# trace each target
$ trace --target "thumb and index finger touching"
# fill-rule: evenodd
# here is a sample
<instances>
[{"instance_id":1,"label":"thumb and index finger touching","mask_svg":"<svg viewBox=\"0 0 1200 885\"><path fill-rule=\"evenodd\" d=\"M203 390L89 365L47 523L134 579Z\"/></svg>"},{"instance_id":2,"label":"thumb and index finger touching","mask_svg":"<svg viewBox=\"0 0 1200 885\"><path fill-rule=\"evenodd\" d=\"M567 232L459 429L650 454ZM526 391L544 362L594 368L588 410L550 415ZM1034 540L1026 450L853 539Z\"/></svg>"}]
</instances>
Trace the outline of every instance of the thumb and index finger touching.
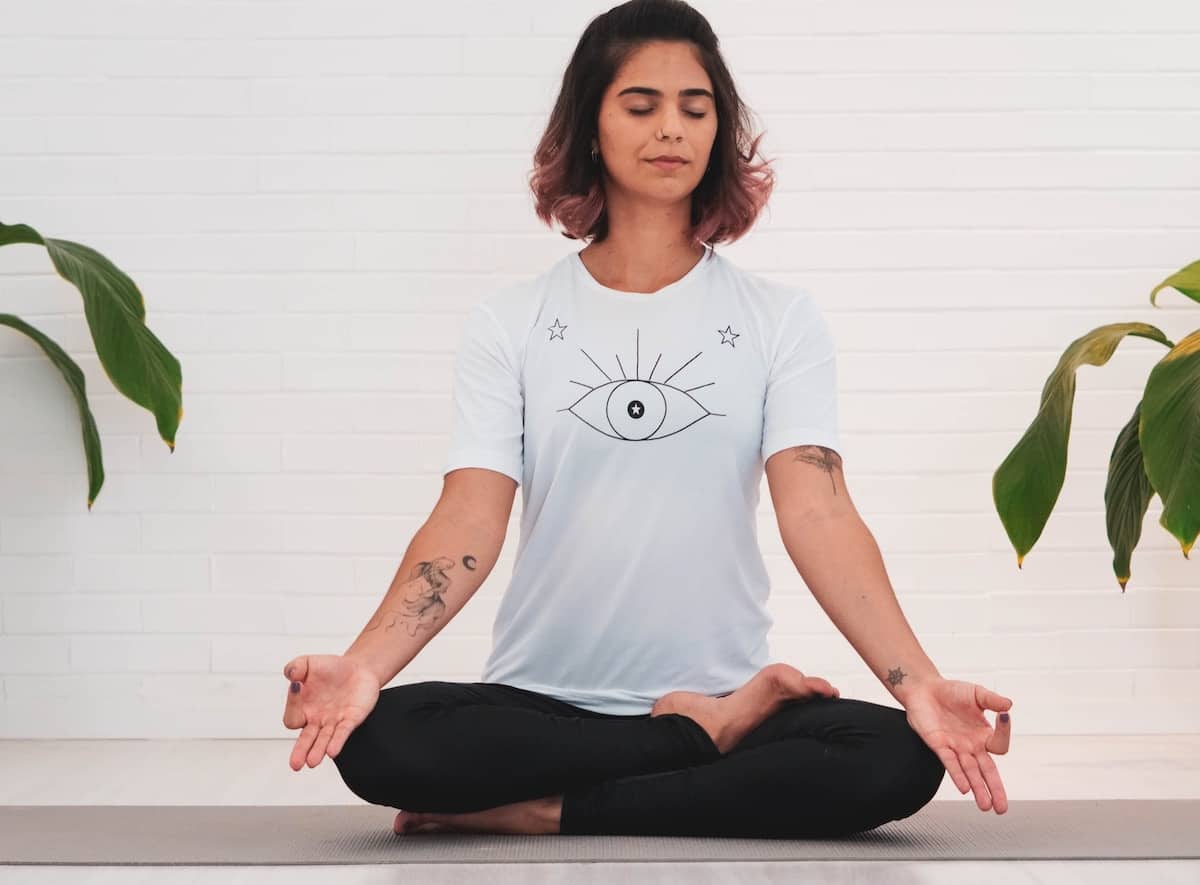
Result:
<instances>
[{"instance_id":1,"label":"thumb and index finger touching","mask_svg":"<svg viewBox=\"0 0 1200 885\"><path fill-rule=\"evenodd\" d=\"M305 725L307 720L301 709L298 692L302 683L308 675L308 663L307 656L300 656L289 661L284 667L283 674L291 682L287 696L283 720L283 724L290 729L300 728Z\"/></svg>"},{"instance_id":2,"label":"thumb and index finger touching","mask_svg":"<svg viewBox=\"0 0 1200 885\"><path fill-rule=\"evenodd\" d=\"M994 731L987 743L987 748L990 753L1003 754L1008 752L1011 739L1011 718L1008 712L1012 705L1012 700L989 689L984 689L984 694L982 701L985 708L998 712Z\"/></svg>"}]
</instances>

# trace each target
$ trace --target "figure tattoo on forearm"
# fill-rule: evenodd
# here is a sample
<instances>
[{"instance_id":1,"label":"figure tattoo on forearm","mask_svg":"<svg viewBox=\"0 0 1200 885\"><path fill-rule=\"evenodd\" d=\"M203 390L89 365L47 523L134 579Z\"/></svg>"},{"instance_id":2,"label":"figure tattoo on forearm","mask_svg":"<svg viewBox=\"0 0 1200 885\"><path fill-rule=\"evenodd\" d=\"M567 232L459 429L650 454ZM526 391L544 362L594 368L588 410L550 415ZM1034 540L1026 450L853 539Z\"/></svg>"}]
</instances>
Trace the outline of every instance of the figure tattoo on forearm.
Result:
<instances>
[{"instance_id":1,"label":"figure tattoo on forearm","mask_svg":"<svg viewBox=\"0 0 1200 885\"><path fill-rule=\"evenodd\" d=\"M903 680L904 676L908 675L903 672L901 667L898 666L894 669L889 669L888 676L888 683L893 686L900 684Z\"/></svg>"},{"instance_id":2,"label":"figure tattoo on forearm","mask_svg":"<svg viewBox=\"0 0 1200 885\"><path fill-rule=\"evenodd\" d=\"M418 563L404 589L401 610L387 610L379 613L364 629L364 633L382 626L385 631L391 630L399 619L404 621L407 633L414 637L419 627L431 628L444 615L446 608L442 596L449 590L452 580L446 573L456 565L449 557L439 557L433 560ZM477 561L474 556L464 555L461 562L466 569L475 571Z\"/></svg>"},{"instance_id":3,"label":"figure tattoo on forearm","mask_svg":"<svg viewBox=\"0 0 1200 885\"><path fill-rule=\"evenodd\" d=\"M835 496L837 493L833 470L842 468L842 459L837 452L827 447L814 445L793 446L794 461L799 461L815 465L829 474Z\"/></svg>"}]
</instances>

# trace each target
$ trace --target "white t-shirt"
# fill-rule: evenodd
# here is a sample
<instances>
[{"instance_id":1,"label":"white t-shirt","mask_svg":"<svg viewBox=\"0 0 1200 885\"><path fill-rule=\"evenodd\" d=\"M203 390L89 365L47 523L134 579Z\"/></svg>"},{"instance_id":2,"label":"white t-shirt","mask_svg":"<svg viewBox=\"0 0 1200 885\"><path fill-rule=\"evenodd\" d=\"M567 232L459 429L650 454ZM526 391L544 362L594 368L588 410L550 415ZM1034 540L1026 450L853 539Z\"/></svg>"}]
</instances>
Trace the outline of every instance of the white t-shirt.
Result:
<instances>
[{"instance_id":1,"label":"white t-shirt","mask_svg":"<svg viewBox=\"0 0 1200 885\"><path fill-rule=\"evenodd\" d=\"M840 451L836 396L835 346L827 325L809 292L743 271L711 248L683 278L650 294L623 292L600 284L573 251L538 276L487 294L468 315L455 365L453 432L443 472L477 466L508 474L524 488L520 538L512 574L493 625L493 646L481 679L527 688L597 712L646 715L657 699L673 689L716 695L733 691L769 662L769 580L757 540L756 513L765 460L780 449L810 443Z\"/></svg>"}]
</instances>

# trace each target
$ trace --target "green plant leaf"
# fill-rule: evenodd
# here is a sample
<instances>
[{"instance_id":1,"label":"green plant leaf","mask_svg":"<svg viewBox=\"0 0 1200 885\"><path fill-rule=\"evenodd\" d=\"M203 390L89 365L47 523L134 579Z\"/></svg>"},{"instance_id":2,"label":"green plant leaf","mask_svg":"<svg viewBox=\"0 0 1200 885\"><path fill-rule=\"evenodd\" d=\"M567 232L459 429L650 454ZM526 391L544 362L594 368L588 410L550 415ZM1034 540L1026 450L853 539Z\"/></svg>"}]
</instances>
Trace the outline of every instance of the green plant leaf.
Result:
<instances>
[{"instance_id":1,"label":"green plant leaf","mask_svg":"<svg viewBox=\"0 0 1200 885\"><path fill-rule=\"evenodd\" d=\"M8 225L0 223L0 246L16 243L43 244L57 272L79 290L83 299L85 314L101 365L117 390L154 414L159 435L174 452L176 430L182 418L181 368L178 361L146 326L144 300L134 281L97 251L76 242L43 237L28 224Z\"/></svg>"},{"instance_id":2,"label":"green plant leaf","mask_svg":"<svg viewBox=\"0 0 1200 885\"><path fill-rule=\"evenodd\" d=\"M1170 347L1171 343L1161 331L1152 325L1134 322L1111 324L1097 328L1078 338L1067 347L1043 388L1039 411L1017 444L995 471L992 482L993 500L1007 534L1017 553L1018 568L1040 536L1061 490L1065 475L1077 369L1084 364L1100 366L1106 363L1126 336L1145 337Z\"/></svg>"},{"instance_id":3,"label":"green plant leaf","mask_svg":"<svg viewBox=\"0 0 1200 885\"><path fill-rule=\"evenodd\" d=\"M1151 371L1144 390L1139 432L1147 476L1165 505L1159 523L1180 542L1183 554L1187 558L1200 530L1200 329L1184 338L1167 353Z\"/></svg>"},{"instance_id":4,"label":"green plant leaf","mask_svg":"<svg viewBox=\"0 0 1200 885\"><path fill-rule=\"evenodd\" d=\"M1130 576L1132 553L1140 538L1145 514L1155 492L1145 472L1139 437L1139 424L1141 405L1139 400L1130 419L1118 434L1110 459L1104 495L1107 535L1114 553L1113 568L1123 593Z\"/></svg>"},{"instance_id":5,"label":"green plant leaf","mask_svg":"<svg viewBox=\"0 0 1200 885\"><path fill-rule=\"evenodd\" d=\"M41 332L16 316L9 314L0 314L0 325L5 325L24 333L37 343L61 372L76 401L81 420L83 441L88 473L88 509L90 510L104 482L104 473L100 437L87 400L85 376L81 369L58 344Z\"/></svg>"},{"instance_id":6,"label":"green plant leaf","mask_svg":"<svg viewBox=\"0 0 1200 885\"><path fill-rule=\"evenodd\" d=\"M1179 271L1171 275L1155 287L1150 294L1150 302L1157 307L1155 300L1157 294L1162 288L1171 287L1195 301L1200 302L1200 259L1186 266Z\"/></svg>"}]
</instances>

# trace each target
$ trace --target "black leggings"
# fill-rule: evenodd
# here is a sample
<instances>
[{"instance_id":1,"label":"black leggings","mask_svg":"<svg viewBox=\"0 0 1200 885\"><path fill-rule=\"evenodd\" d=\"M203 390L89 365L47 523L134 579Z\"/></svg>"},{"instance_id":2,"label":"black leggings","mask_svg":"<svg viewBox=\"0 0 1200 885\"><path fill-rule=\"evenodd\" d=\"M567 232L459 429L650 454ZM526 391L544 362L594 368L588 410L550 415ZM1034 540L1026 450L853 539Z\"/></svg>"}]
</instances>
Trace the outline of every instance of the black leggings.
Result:
<instances>
[{"instance_id":1,"label":"black leggings","mask_svg":"<svg viewBox=\"0 0 1200 885\"><path fill-rule=\"evenodd\" d=\"M723 755L697 721L681 714L614 715L592 711L528 690L500 683L427 681L384 688L373 711L352 733L334 762L347 786L366 802L419 812L463 813L562 793L560 833L764 837L830 836L860 832L913 814L933 798L946 770L938 757L911 728L902 709L844 697L789 701Z\"/></svg>"}]
</instances>

